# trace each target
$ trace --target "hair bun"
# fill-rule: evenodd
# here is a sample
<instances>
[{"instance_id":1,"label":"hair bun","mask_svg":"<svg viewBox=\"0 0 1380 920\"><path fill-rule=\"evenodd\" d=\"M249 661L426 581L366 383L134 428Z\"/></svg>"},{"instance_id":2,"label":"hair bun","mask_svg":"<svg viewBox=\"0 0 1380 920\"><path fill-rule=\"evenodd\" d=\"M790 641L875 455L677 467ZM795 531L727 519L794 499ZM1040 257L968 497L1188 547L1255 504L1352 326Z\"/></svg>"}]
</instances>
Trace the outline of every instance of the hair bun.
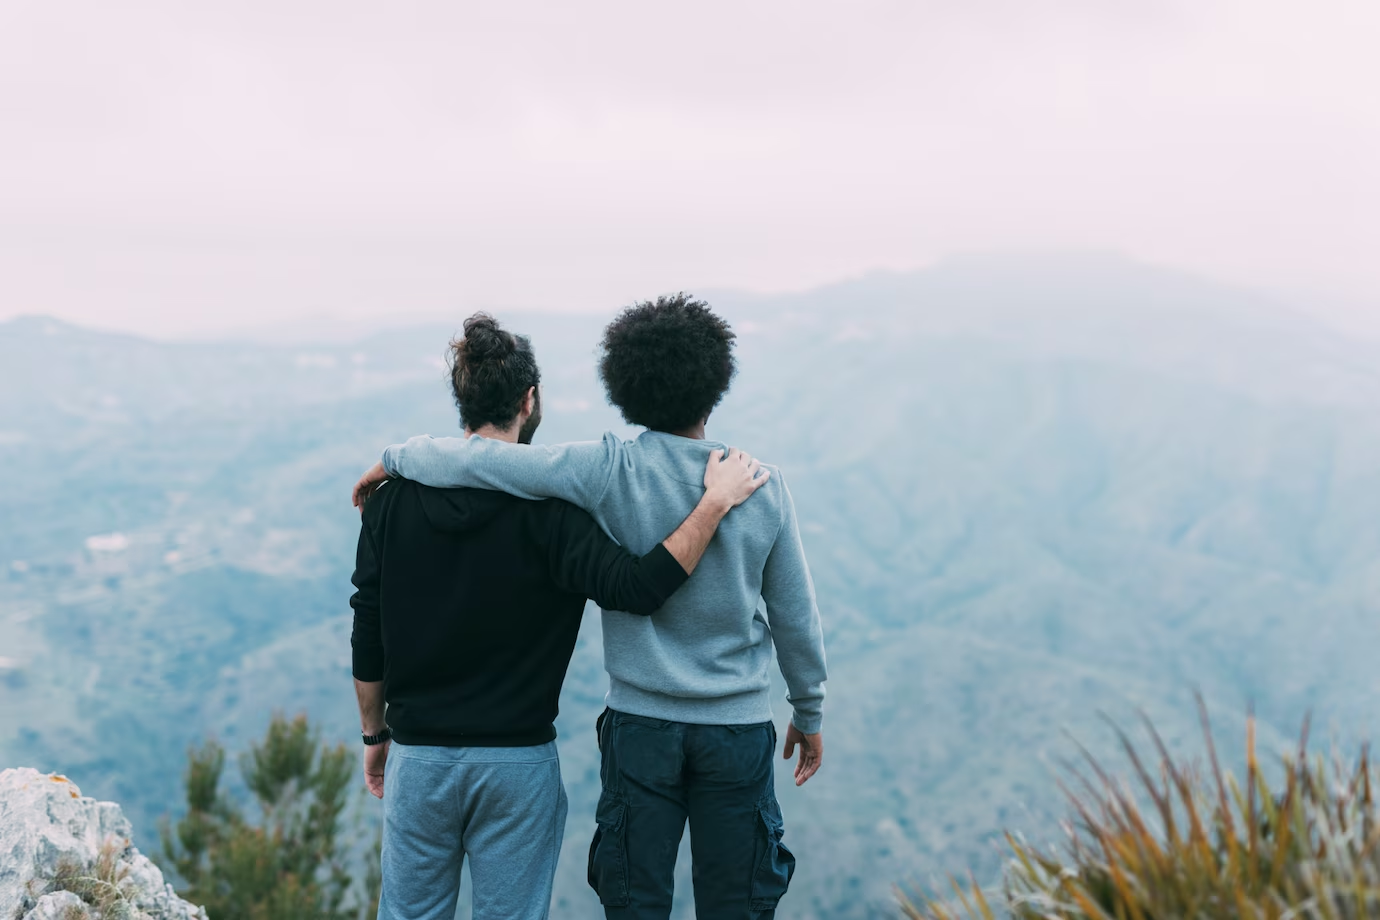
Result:
<instances>
[{"instance_id":1,"label":"hair bun","mask_svg":"<svg viewBox=\"0 0 1380 920\"><path fill-rule=\"evenodd\" d=\"M483 313L476 313L463 323L463 345L465 356L472 361L485 361L506 358L514 352L517 344L513 335L500 327L497 321L490 315Z\"/></svg>"}]
</instances>

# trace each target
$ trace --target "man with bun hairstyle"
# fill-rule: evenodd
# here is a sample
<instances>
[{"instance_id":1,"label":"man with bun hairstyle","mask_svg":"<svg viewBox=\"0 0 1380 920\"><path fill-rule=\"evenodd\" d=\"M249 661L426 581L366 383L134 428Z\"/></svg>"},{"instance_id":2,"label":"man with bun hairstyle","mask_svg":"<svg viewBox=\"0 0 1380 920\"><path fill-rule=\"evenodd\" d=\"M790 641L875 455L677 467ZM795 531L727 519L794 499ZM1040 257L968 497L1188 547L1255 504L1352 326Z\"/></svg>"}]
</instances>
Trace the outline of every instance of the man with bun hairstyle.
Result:
<instances>
[{"instance_id":1,"label":"man with bun hairstyle","mask_svg":"<svg viewBox=\"0 0 1380 920\"><path fill-rule=\"evenodd\" d=\"M821 720L826 670L820 620L792 500L783 478L775 469L769 483L724 521L691 580L652 617L638 616L616 604L603 604L604 662L611 679L606 711L599 721L602 790L589 860L589 879L611 920L669 918L677 850L688 820L693 861L695 913L698 920L771 919L794 871L795 858L782 842L782 819L773 784L772 758L776 739L770 700L770 664L774 647L792 711L782 755L788 759L801 748L793 779L802 786L822 762ZM434 485L488 488L527 498L560 498L585 509L632 553L646 552L699 501L701 471L708 457L725 446L706 439L705 424L735 375L734 332L706 304L682 293L636 304L622 312L604 331L599 369L609 400L628 422L647 430L628 442L610 434L594 442L525 447L482 438L417 438L390 448L354 488L356 504L392 475Z\"/></svg>"},{"instance_id":2,"label":"man with bun hairstyle","mask_svg":"<svg viewBox=\"0 0 1380 920\"><path fill-rule=\"evenodd\" d=\"M385 802L380 917L386 920L452 920L456 912L462 863L468 855L473 883L473 916L479 920L539 920L547 917L567 812L553 725L586 598L645 621L690 577L723 517L771 478L753 459L737 451L713 451L701 465L697 499L668 536L635 554L615 544L586 512L562 500L533 501L490 490L433 488L405 480L393 481L364 504L354 577L353 669L362 725L366 785ZM505 331L488 315L476 314L464 323L464 337L452 343L452 386L467 438L509 446L529 443L540 420L540 376L529 339Z\"/></svg>"}]
</instances>

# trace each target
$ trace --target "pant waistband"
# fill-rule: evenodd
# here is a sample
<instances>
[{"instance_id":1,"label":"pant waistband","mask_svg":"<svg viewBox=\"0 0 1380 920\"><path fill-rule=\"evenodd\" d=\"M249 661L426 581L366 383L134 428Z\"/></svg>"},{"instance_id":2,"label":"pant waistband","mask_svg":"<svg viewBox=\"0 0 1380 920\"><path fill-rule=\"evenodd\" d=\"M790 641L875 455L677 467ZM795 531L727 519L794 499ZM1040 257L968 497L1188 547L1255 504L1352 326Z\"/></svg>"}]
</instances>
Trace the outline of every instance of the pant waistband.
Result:
<instances>
[{"instance_id":1,"label":"pant waistband","mask_svg":"<svg viewBox=\"0 0 1380 920\"><path fill-rule=\"evenodd\" d=\"M550 742L539 745L519 747L457 747L414 745L405 745L394 741L390 748L390 756L441 763L545 763L559 759L556 742Z\"/></svg>"}]
</instances>

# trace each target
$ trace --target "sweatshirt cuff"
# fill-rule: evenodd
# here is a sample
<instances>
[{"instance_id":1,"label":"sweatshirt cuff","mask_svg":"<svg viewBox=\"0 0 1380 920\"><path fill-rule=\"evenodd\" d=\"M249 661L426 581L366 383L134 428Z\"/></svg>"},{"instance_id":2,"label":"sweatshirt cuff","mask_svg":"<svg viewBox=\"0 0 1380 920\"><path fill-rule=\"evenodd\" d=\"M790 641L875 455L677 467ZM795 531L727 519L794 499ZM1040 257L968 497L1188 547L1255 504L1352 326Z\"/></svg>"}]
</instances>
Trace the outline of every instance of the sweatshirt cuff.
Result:
<instances>
[{"instance_id":1,"label":"sweatshirt cuff","mask_svg":"<svg viewBox=\"0 0 1380 920\"><path fill-rule=\"evenodd\" d=\"M354 647L352 651L352 669L354 678L362 682L375 682L383 680L385 668L384 655L382 648L366 648Z\"/></svg>"},{"instance_id":2,"label":"sweatshirt cuff","mask_svg":"<svg viewBox=\"0 0 1380 920\"><path fill-rule=\"evenodd\" d=\"M394 445L387 446L383 452L381 459L381 463L385 470L391 477L399 477L398 466L398 455L401 449L402 445Z\"/></svg>"},{"instance_id":3,"label":"sweatshirt cuff","mask_svg":"<svg viewBox=\"0 0 1380 920\"><path fill-rule=\"evenodd\" d=\"M808 715L795 711L792 717L792 724L803 734L810 735L820 733L822 726L822 714Z\"/></svg>"},{"instance_id":4,"label":"sweatshirt cuff","mask_svg":"<svg viewBox=\"0 0 1380 920\"><path fill-rule=\"evenodd\" d=\"M664 543L660 543L641 558L641 565L650 584L656 593L663 601L671 596L690 577L666 547Z\"/></svg>"}]
</instances>

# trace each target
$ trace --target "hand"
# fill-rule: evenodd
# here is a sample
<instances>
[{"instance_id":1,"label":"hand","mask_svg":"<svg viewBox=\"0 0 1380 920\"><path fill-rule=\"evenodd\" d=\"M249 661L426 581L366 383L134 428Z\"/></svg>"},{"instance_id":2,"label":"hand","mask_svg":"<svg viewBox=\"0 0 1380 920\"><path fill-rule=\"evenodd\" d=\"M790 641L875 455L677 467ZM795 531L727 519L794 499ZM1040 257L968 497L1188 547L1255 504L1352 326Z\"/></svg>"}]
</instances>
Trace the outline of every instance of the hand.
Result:
<instances>
[{"instance_id":1,"label":"hand","mask_svg":"<svg viewBox=\"0 0 1380 920\"><path fill-rule=\"evenodd\" d=\"M352 504L361 511L366 500L371 497L382 483L391 478L380 461L365 473L353 488L352 497Z\"/></svg>"},{"instance_id":2,"label":"hand","mask_svg":"<svg viewBox=\"0 0 1380 920\"><path fill-rule=\"evenodd\" d=\"M382 800L384 792L384 776L386 763L391 741L385 741L381 744L365 746L364 755L364 769L366 785L370 793Z\"/></svg>"},{"instance_id":3,"label":"hand","mask_svg":"<svg viewBox=\"0 0 1380 920\"><path fill-rule=\"evenodd\" d=\"M783 754L783 759L790 760L798 743L801 747L800 754L794 773L795 784L801 786L816 773L822 763L823 749L822 733L804 734L792 724L787 729Z\"/></svg>"},{"instance_id":4,"label":"hand","mask_svg":"<svg viewBox=\"0 0 1380 920\"><path fill-rule=\"evenodd\" d=\"M742 503L767 481L771 475L770 470L761 470L760 462L736 448L730 448L726 460L722 450L711 451L704 478L706 494L722 502L725 509L734 507Z\"/></svg>"}]
</instances>

